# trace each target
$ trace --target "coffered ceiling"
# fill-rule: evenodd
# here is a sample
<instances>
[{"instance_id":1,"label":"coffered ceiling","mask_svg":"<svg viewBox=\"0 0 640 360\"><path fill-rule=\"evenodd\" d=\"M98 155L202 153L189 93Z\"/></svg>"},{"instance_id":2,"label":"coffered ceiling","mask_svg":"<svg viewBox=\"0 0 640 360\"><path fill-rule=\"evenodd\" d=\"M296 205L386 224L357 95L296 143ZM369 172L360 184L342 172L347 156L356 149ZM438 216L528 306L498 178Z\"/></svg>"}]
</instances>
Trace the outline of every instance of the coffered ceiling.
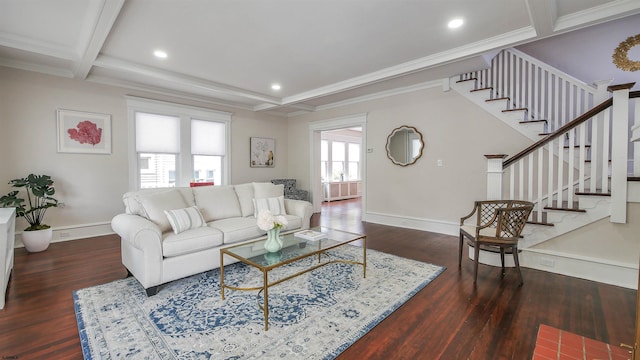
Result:
<instances>
[{"instance_id":1,"label":"coffered ceiling","mask_svg":"<svg viewBox=\"0 0 640 360\"><path fill-rule=\"evenodd\" d=\"M415 87L462 72L484 68L491 56L501 49L529 43L590 26L640 13L640 0L276 0L0 0L0 65L128 88L133 92L170 95L258 111L267 111L285 114L316 110L352 99L397 89ZM464 19L464 26L450 30L446 23L456 17ZM163 59L153 55L154 50L166 51L167 57ZM281 86L280 91L270 88L275 82Z\"/></svg>"}]
</instances>

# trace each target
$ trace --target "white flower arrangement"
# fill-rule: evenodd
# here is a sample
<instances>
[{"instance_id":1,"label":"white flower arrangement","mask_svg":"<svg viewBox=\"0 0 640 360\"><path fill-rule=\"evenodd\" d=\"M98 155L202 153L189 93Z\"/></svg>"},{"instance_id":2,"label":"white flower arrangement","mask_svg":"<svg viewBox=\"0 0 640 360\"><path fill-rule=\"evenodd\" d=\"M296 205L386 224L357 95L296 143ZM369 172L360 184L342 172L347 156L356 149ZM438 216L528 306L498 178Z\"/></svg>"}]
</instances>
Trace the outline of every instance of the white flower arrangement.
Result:
<instances>
[{"instance_id":1,"label":"white flower arrangement","mask_svg":"<svg viewBox=\"0 0 640 360\"><path fill-rule=\"evenodd\" d=\"M288 222L286 218L282 215L278 215L274 216L271 211L267 210L263 210L258 213L257 222L258 227L262 230L268 231L274 228L286 228Z\"/></svg>"}]
</instances>

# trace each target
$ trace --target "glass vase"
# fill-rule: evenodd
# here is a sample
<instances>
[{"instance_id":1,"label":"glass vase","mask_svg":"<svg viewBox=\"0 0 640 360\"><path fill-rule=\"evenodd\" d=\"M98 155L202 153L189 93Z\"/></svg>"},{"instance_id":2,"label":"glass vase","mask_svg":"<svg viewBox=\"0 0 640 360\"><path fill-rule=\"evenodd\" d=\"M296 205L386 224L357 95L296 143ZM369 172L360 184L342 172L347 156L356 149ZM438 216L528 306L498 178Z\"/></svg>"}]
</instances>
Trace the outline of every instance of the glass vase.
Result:
<instances>
[{"instance_id":1,"label":"glass vase","mask_svg":"<svg viewBox=\"0 0 640 360\"><path fill-rule=\"evenodd\" d=\"M280 250L283 246L283 242L280 236L280 227L275 227L272 229L267 231L267 239L264 244L265 249L269 252L276 252Z\"/></svg>"}]
</instances>

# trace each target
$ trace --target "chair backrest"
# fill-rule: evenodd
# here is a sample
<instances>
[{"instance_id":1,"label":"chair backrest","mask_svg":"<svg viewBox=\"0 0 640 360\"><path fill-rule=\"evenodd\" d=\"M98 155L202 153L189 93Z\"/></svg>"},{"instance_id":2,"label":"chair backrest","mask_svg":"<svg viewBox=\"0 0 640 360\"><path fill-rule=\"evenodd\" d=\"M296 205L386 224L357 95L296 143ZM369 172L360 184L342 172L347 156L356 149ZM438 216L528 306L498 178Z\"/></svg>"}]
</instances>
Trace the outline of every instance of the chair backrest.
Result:
<instances>
[{"instance_id":1,"label":"chair backrest","mask_svg":"<svg viewBox=\"0 0 640 360\"><path fill-rule=\"evenodd\" d=\"M475 203L477 214L477 226L483 226L490 225L492 228L497 226L496 222L497 218L495 214L498 209L509 207L512 201L510 200L486 200L484 201L476 201Z\"/></svg>"},{"instance_id":2,"label":"chair backrest","mask_svg":"<svg viewBox=\"0 0 640 360\"><path fill-rule=\"evenodd\" d=\"M534 204L530 202L524 201L513 200L509 207L497 209L496 224L497 224L496 231L496 237L503 238L510 238L516 240L519 238L529 216L533 208Z\"/></svg>"}]
</instances>

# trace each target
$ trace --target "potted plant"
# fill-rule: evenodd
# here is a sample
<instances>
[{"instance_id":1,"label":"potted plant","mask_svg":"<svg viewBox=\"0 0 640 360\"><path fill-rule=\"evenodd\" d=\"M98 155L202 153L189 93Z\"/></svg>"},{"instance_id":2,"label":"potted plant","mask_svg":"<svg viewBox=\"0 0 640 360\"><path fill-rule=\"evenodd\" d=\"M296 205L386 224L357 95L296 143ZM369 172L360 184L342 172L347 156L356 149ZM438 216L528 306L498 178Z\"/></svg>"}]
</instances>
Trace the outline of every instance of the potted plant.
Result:
<instances>
[{"instance_id":1,"label":"potted plant","mask_svg":"<svg viewBox=\"0 0 640 360\"><path fill-rule=\"evenodd\" d=\"M48 225L44 224L43 221L47 209L58 206L58 200L53 197L55 191L51 177L47 175L39 175L29 174L26 178L22 178L10 180L9 183L15 188L25 188L27 201L21 196L19 190L12 191L0 198L0 206L5 207L16 207L16 216L25 218L29 225L22 233L22 239L27 251L32 252L37 252L46 250L51 242L52 236L52 228Z\"/></svg>"}]
</instances>

